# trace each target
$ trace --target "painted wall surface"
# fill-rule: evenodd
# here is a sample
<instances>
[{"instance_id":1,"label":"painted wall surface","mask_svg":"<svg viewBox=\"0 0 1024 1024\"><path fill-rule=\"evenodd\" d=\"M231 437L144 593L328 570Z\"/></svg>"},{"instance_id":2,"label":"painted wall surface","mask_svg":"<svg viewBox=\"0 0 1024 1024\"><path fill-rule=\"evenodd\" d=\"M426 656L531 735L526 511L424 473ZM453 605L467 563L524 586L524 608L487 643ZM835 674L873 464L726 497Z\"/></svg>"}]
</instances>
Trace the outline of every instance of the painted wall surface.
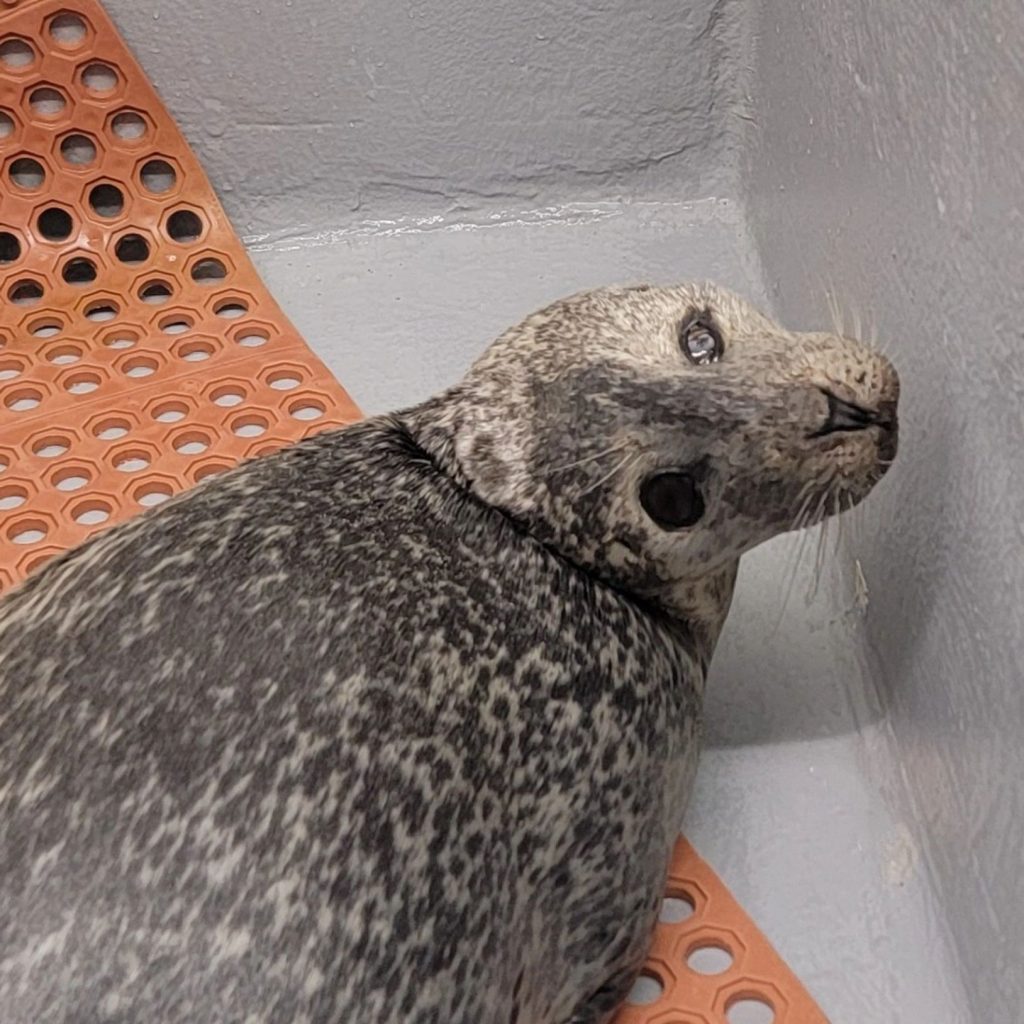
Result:
<instances>
[{"instance_id":1,"label":"painted wall surface","mask_svg":"<svg viewBox=\"0 0 1024 1024\"><path fill-rule=\"evenodd\" d=\"M236 224L246 234L316 231L358 220L384 220L412 212L422 216L485 207L534 208L565 199L674 192L691 199L720 193L740 91L746 0L522 0L511 5L474 0L242 0L236 3L180 3L173 0L107 0L108 9L206 166Z\"/></svg>"},{"instance_id":2,"label":"painted wall surface","mask_svg":"<svg viewBox=\"0 0 1024 1024\"><path fill-rule=\"evenodd\" d=\"M749 203L770 290L785 318L829 324L825 291L833 285L842 305L874 327L903 372L904 398L903 454L890 480L867 507L856 547L871 594L867 621L873 666L921 839L946 908L977 1020L1019 1021L1024 994L1024 598L1024 116L1024 13L1018 0L956 5L925 0L778 0L763 7L760 18L755 99L757 142L749 155Z\"/></svg>"}]
</instances>

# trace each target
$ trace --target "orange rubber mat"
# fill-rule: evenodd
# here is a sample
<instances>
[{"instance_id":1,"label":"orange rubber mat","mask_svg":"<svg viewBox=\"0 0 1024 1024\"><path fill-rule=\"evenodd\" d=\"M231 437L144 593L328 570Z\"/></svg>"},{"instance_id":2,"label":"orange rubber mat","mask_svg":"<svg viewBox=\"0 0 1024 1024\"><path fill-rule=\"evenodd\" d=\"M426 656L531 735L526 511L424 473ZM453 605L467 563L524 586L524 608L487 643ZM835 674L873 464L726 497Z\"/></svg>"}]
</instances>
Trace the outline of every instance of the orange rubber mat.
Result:
<instances>
[{"instance_id":1,"label":"orange rubber mat","mask_svg":"<svg viewBox=\"0 0 1024 1024\"><path fill-rule=\"evenodd\" d=\"M0 592L55 554L220 470L329 426L353 422L360 414L346 393L300 338L261 283L200 166L97 0L0 0ZM649 965L616 1024L828 1024L820 1011L707 865L681 840Z\"/></svg>"},{"instance_id":2,"label":"orange rubber mat","mask_svg":"<svg viewBox=\"0 0 1024 1024\"><path fill-rule=\"evenodd\" d=\"M680 838L675 849L662 911L647 964L615 1024L828 1024L826 1017L724 885L685 839Z\"/></svg>"},{"instance_id":3,"label":"orange rubber mat","mask_svg":"<svg viewBox=\"0 0 1024 1024\"><path fill-rule=\"evenodd\" d=\"M324 428L357 419L358 409L291 326L257 276L193 154L99 4L0 0L0 512L0 589L13 583L57 552L224 467Z\"/></svg>"}]
</instances>

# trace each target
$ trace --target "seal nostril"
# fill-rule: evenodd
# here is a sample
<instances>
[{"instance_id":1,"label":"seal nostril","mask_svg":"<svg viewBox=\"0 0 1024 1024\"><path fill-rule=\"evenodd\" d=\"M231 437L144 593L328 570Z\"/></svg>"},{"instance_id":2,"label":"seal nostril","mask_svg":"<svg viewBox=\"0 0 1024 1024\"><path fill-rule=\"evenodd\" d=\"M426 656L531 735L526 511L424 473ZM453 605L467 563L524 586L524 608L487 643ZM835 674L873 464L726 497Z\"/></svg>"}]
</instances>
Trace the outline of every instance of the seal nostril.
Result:
<instances>
[{"instance_id":1,"label":"seal nostril","mask_svg":"<svg viewBox=\"0 0 1024 1024\"><path fill-rule=\"evenodd\" d=\"M875 425L886 425L880 411L870 410L840 398L830 391L822 389L828 403L828 414L825 424L818 430L809 435L813 438L823 437L838 432L846 432L863 430Z\"/></svg>"}]
</instances>

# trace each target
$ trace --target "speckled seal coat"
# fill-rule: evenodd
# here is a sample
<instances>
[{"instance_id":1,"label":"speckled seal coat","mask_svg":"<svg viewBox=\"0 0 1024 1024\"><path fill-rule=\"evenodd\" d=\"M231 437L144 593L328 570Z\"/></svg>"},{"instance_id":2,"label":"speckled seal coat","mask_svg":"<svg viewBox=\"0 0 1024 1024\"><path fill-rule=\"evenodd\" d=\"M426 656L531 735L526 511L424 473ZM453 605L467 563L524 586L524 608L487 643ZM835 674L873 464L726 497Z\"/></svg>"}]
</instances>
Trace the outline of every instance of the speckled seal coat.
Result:
<instances>
[{"instance_id":1,"label":"speckled seal coat","mask_svg":"<svg viewBox=\"0 0 1024 1024\"><path fill-rule=\"evenodd\" d=\"M771 535L818 520L865 497L895 454L896 375L884 359L845 338L790 334L720 288L606 289L574 296L533 316L496 342L456 387L417 408L325 434L221 476L58 559L0 603L0 1018L4 1024L592 1024L608 1020L643 962L673 842L695 770L703 679L731 597L738 556ZM681 528L653 519L644 481L668 471L685 473L699 519ZM680 338L697 320L721 347L706 364L689 359Z\"/></svg>"}]
</instances>

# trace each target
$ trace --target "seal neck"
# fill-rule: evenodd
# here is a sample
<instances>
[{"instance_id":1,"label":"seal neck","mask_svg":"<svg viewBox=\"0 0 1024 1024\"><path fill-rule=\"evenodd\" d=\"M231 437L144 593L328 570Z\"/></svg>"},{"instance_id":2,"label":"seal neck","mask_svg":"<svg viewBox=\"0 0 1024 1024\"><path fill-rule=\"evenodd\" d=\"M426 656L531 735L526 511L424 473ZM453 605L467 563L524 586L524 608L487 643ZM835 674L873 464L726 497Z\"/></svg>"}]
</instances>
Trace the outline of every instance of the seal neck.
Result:
<instances>
[{"instance_id":1,"label":"seal neck","mask_svg":"<svg viewBox=\"0 0 1024 1024\"><path fill-rule=\"evenodd\" d=\"M512 418L500 429L500 396L490 395L490 401L482 401L480 386L466 387L465 382L395 417L399 424L442 473L486 507L493 509L564 561L685 631L706 671L731 604L739 560L735 560L692 579L667 579L647 567L623 560L621 543L603 541L599 533L588 532L585 521L571 521L564 507L552 499L543 473L533 463L527 442L520 436L523 426Z\"/></svg>"}]
</instances>

